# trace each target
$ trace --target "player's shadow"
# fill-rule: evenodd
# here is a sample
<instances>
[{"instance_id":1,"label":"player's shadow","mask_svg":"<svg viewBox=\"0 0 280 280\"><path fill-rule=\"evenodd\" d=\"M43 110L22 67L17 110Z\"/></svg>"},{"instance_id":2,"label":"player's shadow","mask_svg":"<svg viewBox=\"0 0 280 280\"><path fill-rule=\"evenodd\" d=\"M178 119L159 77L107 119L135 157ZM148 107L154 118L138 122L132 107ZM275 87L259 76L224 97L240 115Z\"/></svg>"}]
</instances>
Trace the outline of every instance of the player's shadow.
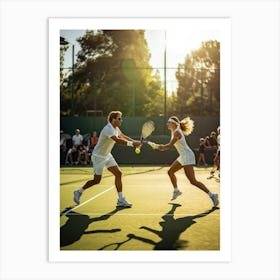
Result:
<instances>
[{"instance_id":1,"label":"player's shadow","mask_svg":"<svg viewBox=\"0 0 280 280\"><path fill-rule=\"evenodd\" d=\"M112 250L117 250L123 245L133 239L150 244L154 246L153 250L176 250L188 247L188 241L184 240L179 240L180 235L185 231L192 225L197 223L193 220L204 217L208 215L214 211L220 208L214 207L211 209L200 214L174 219L174 215L176 208L182 206L179 204L170 203L172 206L171 210L162 217L163 221L159 223L163 230L159 231L145 226L140 227L140 229L144 229L158 235L161 239L159 242L133 234L127 234L127 239L123 241L109 244L102 247L98 250L103 250L110 247L115 248Z\"/></svg>"},{"instance_id":2,"label":"player's shadow","mask_svg":"<svg viewBox=\"0 0 280 280\"><path fill-rule=\"evenodd\" d=\"M60 229L60 246L63 247L71 244L79 240L84 234L105 233L112 233L122 231L118 228L108 230L102 229L87 231L86 230L90 224L96 222L109 219L112 216L124 208L117 208L110 212L105 214L98 217L90 218L90 216L72 211L69 211L69 208L66 208L62 213L66 213L65 217L69 217L67 221Z\"/></svg>"},{"instance_id":3,"label":"player's shadow","mask_svg":"<svg viewBox=\"0 0 280 280\"><path fill-rule=\"evenodd\" d=\"M137 236L133 234L127 234L127 239L123 241L119 242L112 243L104 246L97 250L103 250L110 247L114 247L113 251L114 250L118 250L120 247L121 246L126 243L133 239L138 240L155 245L155 242L149 239L147 239Z\"/></svg>"},{"instance_id":4,"label":"player's shadow","mask_svg":"<svg viewBox=\"0 0 280 280\"><path fill-rule=\"evenodd\" d=\"M171 210L162 217L163 221L159 223L162 228L162 231L157 230L144 226L139 228L144 229L157 235L162 239L158 242L154 242L152 239L147 242L147 239L137 236L133 238L144 242L149 243L154 245L154 250L177 250L181 248L186 248L188 245L188 241L182 240L179 239L180 235L187 230L191 226L196 223L195 219L202 218L208 215L214 211L219 208L215 207L205 212L196 215L190 216L174 219L174 215L176 208L181 206L180 204L176 204L170 203L172 206Z\"/></svg>"}]
</instances>

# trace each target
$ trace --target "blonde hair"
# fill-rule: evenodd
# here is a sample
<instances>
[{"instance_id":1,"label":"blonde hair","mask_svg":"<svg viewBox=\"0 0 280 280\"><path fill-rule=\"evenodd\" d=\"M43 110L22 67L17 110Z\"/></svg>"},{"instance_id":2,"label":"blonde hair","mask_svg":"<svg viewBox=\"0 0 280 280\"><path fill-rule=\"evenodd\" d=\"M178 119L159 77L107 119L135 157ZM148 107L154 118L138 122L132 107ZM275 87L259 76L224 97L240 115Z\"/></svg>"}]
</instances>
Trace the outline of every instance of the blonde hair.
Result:
<instances>
[{"instance_id":1,"label":"blonde hair","mask_svg":"<svg viewBox=\"0 0 280 280\"><path fill-rule=\"evenodd\" d=\"M111 111L108 116L107 119L107 121L111 123L113 119L117 119L116 118L119 116L117 115L122 116L122 112L118 111Z\"/></svg>"},{"instance_id":2,"label":"blonde hair","mask_svg":"<svg viewBox=\"0 0 280 280\"><path fill-rule=\"evenodd\" d=\"M192 132L194 128L194 121L189 117L187 117L180 121L177 116L172 116L171 119L172 119L177 123L178 123L179 126L180 124L180 129L181 129L184 135L190 135Z\"/></svg>"}]
</instances>

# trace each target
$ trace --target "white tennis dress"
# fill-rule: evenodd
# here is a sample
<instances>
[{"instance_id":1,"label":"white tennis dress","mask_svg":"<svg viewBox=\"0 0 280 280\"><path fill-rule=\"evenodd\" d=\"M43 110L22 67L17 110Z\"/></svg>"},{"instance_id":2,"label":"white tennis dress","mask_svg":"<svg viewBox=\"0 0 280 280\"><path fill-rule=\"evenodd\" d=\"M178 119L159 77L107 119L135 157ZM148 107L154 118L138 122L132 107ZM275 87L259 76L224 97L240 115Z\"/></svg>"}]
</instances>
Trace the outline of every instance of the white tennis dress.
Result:
<instances>
[{"instance_id":1,"label":"white tennis dress","mask_svg":"<svg viewBox=\"0 0 280 280\"><path fill-rule=\"evenodd\" d=\"M188 145L186 141L185 137L181 129L179 128L178 128L173 131L175 132L171 132L171 136L173 140L174 134L176 132L180 133L181 137L174 145L176 149L179 154L179 156L177 159L177 160L182 166L189 165L193 165L197 162L195 162L195 157L194 153Z\"/></svg>"},{"instance_id":2,"label":"white tennis dress","mask_svg":"<svg viewBox=\"0 0 280 280\"><path fill-rule=\"evenodd\" d=\"M108 123L102 130L99 136L98 142L97 143L93 150L92 157L91 157L94 168L94 174L97 175L102 175L103 169L105 167L109 168L107 167L117 166L117 164L114 158L111 153L111 151L116 143L111 137L115 135L116 136L118 137L121 133L120 129L118 127L114 128L111 123Z\"/></svg>"}]
</instances>

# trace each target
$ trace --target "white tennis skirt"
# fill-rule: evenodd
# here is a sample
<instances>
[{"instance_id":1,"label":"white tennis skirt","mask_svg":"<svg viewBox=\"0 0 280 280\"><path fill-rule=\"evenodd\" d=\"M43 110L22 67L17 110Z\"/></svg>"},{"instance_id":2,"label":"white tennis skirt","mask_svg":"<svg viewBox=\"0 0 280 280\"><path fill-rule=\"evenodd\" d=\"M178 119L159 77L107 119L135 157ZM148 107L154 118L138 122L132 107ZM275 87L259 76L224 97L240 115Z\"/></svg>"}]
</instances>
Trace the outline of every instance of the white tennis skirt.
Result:
<instances>
[{"instance_id":1,"label":"white tennis skirt","mask_svg":"<svg viewBox=\"0 0 280 280\"><path fill-rule=\"evenodd\" d=\"M195 155L192 151L188 151L188 152L184 154L180 154L178 158L177 157L177 161L183 166L188 165L194 165L196 164Z\"/></svg>"}]
</instances>

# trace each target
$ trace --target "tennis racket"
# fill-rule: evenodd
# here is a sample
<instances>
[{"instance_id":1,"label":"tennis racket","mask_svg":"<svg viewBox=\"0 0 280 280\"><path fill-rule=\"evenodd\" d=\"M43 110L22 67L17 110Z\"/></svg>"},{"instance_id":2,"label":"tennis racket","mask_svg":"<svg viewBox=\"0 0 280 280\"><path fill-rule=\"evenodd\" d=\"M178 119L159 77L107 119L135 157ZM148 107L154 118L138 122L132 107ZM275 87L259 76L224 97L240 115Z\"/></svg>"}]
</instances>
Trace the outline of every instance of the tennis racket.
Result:
<instances>
[{"instance_id":1,"label":"tennis racket","mask_svg":"<svg viewBox=\"0 0 280 280\"><path fill-rule=\"evenodd\" d=\"M155 129L155 126L153 121L148 121L143 124L141 133L140 142L143 143L146 138L150 136ZM135 153L139 154L141 149L137 148L135 149Z\"/></svg>"}]
</instances>

